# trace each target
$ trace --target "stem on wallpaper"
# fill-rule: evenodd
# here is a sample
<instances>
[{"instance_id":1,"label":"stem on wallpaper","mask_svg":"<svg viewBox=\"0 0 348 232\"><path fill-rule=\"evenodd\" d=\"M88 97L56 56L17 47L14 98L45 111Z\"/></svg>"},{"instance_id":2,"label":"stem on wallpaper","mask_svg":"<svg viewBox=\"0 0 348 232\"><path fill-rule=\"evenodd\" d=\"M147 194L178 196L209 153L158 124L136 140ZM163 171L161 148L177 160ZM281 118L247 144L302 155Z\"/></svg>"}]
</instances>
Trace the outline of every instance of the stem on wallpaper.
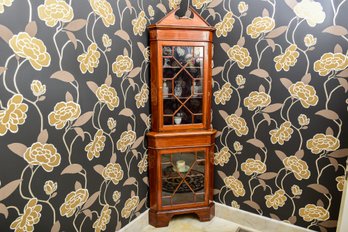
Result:
<instances>
[{"instance_id":1,"label":"stem on wallpaper","mask_svg":"<svg viewBox=\"0 0 348 232\"><path fill-rule=\"evenodd\" d=\"M261 124L263 124L261 123L267 120L265 119L261 120L256 126L254 132L254 138L258 138L256 136L256 134L260 125Z\"/></svg>"},{"instance_id":2,"label":"stem on wallpaper","mask_svg":"<svg viewBox=\"0 0 348 232\"><path fill-rule=\"evenodd\" d=\"M14 209L17 213L19 216L21 214L19 209L15 206L7 206L7 209Z\"/></svg>"},{"instance_id":3,"label":"stem on wallpaper","mask_svg":"<svg viewBox=\"0 0 348 232\"><path fill-rule=\"evenodd\" d=\"M324 89L326 100L326 102L328 102L329 96L328 92L327 87L328 82L336 76L336 72L335 72L333 73L332 73L324 83ZM329 109L327 107L327 104L325 109Z\"/></svg>"},{"instance_id":4,"label":"stem on wallpaper","mask_svg":"<svg viewBox=\"0 0 348 232\"><path fill-rule=\"evenodd\" d=\"M225 191L225 192L223 196L223 203L226 204L226 197L227 193L228 193L232 190L229 190Z\"/></svg>"},{"instance_id":5,"label":"stem on wallpaper","mask_svg":"<svg viewBox=\"0 0 348 232\"><path fill-rule=\"evenodd\" d=\"M335 87L329 94L327 100L326 98L325 108L328 109L328 105L330 100L332 96L335 91L342 87L343 86L339 85Z\"/></svg>"},{"instance_id":6,"label":"stem on wallpaper","mask_svg":"<svg viewBox=\"0 0 348 232\"><path fill-rule=\"evenodd\" d=\"M36 172L40 167L41 166L37 166L32 173L30 177L28 185L28 189L32 198L35 198L35 196L32 191L31 184L32 186L32 180Z\"/></svg>"},{"instance_id":7,"label":"stem on wallpaper","mask_svg":"<svg viewBox=\"0 0 348 232\"><path fill-rule=\"evenodd\" d=\"M98 115L97 120L99 128L102 129L100 121L101 113L106 104L105 103L101 103L101 105Z\"/></svg>"},{"instance_id":8,"label":"stem on wallpaper","mask_svg":"<svg viewBox=\"0 0 348 232\"><path fill-rule=\"evenodd\" d=\"M80 213L81 212L76 212L75 215L73 222L73 226L76 232L79 232L77 227L76 224L76 220L78 216Z\"/></svg>"},{"instance_id":9,"label":"stem on wallpaper","mask_svg":"<svg viewBox=\"0 0 348 232\"><path fill-rule=\"evenodd\" d=\"M87 217L88 216L85 216L81 223L79 227L79 232L80 232L84 231L81 229L83 229L83 225Z\"/></svg>"},{"instance_id":10,"label":"stem on wallpaper","mask_svg":"<svg viewBox=\"0 0 348 232\"><path fill-rule=\"evenodd\" d=\"M301 150L303 143L303 139L300 129L294 126L293 127L298 133L300 138L300 142L298 150Z\"/></svg>"},{"instance_id":11,"label":"stem on wallpaper","mask_svg":"<svg viewBox=\"0 0 348 232\"><path fill-rule=\"evenodd\" d=\"M28 4L29 13L28 22L31 22L32 20L32 7L31 0L27 0Z\"/></svg>"},{"instance_id":12,"label":"stem on wallpaper","mask_svg":"<svg viewBox=\"0 0 348 232\"><path fill-rule=\"evenodd\" d=\"M107 190L111 181L108 181L106 184L104 191L103 197L104 199L105 204L108 204L107 200L106 195Z\"/></svg>"},{"instance_id":13,"label":"stem on wallpaper","mask_svg":"<svg viewBox=\"0 0 348 232\"><path fill-rule=\"evenodd\" d=\"M337 119L338 121L338 123L335 119L334 121L338 126L339 131L338 132L337 136L335 137L339 138L342 130L342 120L341 119Z\"/></svg>"},{"instance_id":14,"label":"stem on wallpaper","mask_svg":"<svg viewBox=\"0 0 348 232\"><path fill-rule=\"evenodd\" d=\"M17 92L17 93L21 93L20 92L17 85L17 78L18 72L20 68L27 60L28 59L25 59L20 62L20 64L17 60L17 66L15 70L14 76L13 77L13 81L15 89Z\"/></svg>"},{"instance_id":15,"label":"stem on wallpaper","mask_svg":"<svg viewBox=\"0 0 348 232\"><path fill-rule=\"evenodd\" d=\"M231 84L232 89L234 89L237 94L238 98L238 104L237 109L241 107L241 97L239 92L239 88L240 87L236 88L232 85Z\"/></svg>"}]
</instances>

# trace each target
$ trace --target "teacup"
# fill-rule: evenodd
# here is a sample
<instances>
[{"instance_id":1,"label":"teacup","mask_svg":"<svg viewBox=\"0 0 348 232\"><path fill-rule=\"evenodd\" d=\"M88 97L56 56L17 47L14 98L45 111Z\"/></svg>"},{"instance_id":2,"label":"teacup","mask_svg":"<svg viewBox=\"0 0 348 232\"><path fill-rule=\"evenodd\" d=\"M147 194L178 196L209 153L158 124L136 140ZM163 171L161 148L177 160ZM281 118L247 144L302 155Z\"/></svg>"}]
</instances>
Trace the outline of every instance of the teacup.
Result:
<instances>
[{"instance_id":1,"label":"teacup","mask_svg":"<svg viewBox=\"0 0 348 232\"><path fill-rule=\"evenodd\" d=\"M175 124L179 125L179 123L180 125L182 121L182 117L176 116L175 115L174 120Z\"/></svg>"}]
</instances>

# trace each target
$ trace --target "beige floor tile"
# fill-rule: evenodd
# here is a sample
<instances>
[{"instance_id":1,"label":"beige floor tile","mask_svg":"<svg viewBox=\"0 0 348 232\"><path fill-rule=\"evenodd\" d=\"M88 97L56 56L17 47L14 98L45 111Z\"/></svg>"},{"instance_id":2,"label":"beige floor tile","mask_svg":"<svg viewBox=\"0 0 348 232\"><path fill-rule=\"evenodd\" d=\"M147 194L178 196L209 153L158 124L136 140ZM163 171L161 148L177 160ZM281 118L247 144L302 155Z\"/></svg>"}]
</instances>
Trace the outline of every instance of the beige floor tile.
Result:
<instances>
[{"instance_id":1,"label":"beige floor tile","mask_svg":"<svg viewBox=\"0 0 348 232\"><path fill-rule=\"evenodd\" d=\"M236 232L239 227L238 225L232 222L216 217L209 222L201 222L195 217L188 215L183 216L179 216L172 219L168 227L160 228L156 228L150 225L144 228L143 232Z\"/></svg>"}]
</instances>

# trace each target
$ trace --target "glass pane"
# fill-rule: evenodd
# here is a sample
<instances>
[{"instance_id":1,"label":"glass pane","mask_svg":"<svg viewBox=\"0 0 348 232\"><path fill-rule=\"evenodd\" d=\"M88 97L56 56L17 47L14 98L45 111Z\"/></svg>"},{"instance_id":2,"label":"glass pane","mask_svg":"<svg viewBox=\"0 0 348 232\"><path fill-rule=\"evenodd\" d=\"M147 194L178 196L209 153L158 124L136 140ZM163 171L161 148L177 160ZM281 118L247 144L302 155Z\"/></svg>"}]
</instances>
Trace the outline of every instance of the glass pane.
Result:
<instances>
[{"instance_id":1,"label":"glass pane","mask_svg":"<svg viewBox=\"0 0 348 232\"><path fill-rule=\"evenodd\" d=\"M200 151L198 152L184 152L168 154L162 155L162 206L189 203L204 202L204 188L205 160L205 151Z\"/></svg>"},{"instance_id":2,"label":"glass pane","mask_svg":"<svg viewBox=\"0 0 348 232\"><path fill-rule=\"evenodd\" d=\"M202 113L202 98L192 98L186 103L187 109L188 107L191 111L191 112L195 114Z\"/></svg>"},{"instance_id":3,"label":"glass pane","mask_svg":"<svg viewBox=\"0 0 348 232\"><path fill-rule=\"evenodd\" d=\"M163 46L163 99L164 125L178 125L185 124L202 123L203 91L203 59L204 47L178 46Z\"/></svg>"},{"instance_id":4,"label":"glass pane","mask_svg":"<svg viewBox=\"0 0 348 232\"><path fill-rule=\"evenodd\" d=\"M162 53L163 51L163 56L172 56L173 52L172 50L173 48L169 46L164 46L162 50L163 50Z\"/></svg>"},{"instance_id":5,"label":"glass pane","mask_svg":"<svg viewBox=\"0 0 348 232\"><path fill-rule=\"evenodd\" d=\"M193 54L193 47L183 47L177 46L179 47L174 47L174 55L175 59L179 61L179 63L183 65L183 66L187 64L188 62L192 62Z\"/></svg>"},{"instance_id":6,"label":"glass pane","mask_svg":"<svg viewBox=\"0 0 348 232\"><path fill-rule=\"evenodd\" d=\"M174 95L178 97L179 98L186 98L190 96L191 96L191 92L193 80L189 74L185 71L183 69L176 77L174 83Z\"/></svg>"}]
</instances>

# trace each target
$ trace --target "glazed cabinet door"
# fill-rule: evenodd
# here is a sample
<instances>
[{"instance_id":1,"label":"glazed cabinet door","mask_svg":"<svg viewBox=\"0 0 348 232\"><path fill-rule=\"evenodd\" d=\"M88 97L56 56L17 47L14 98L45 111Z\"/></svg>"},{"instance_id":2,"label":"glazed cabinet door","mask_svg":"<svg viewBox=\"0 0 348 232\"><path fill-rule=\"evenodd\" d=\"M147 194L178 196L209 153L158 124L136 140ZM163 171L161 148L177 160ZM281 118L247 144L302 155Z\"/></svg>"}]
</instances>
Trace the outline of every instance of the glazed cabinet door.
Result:
<instances>
[{"instance_id":1,"label":"glazed cabinet door","mask_svg":"<svg viewBox=\"0 0 348 232\"><path fill-rule=\"evenodd\" d=\"M170 130L193 129L197 128L200 129L206 128L208 118L207 117L210 111L210 106L208 111L208 101L207 96L208 62L207 64L208 48L207 43L192 43L165 42L159 43L160 59L161 66L158 73L159 77L159 84L163 89L159 93L159 113L160 129L166 131Z\"/></svg>"},{"instance_id":2,"label":"glazed cabinet door","mask_svg":"<svg viewBox=\"0 0 348 232\"><path fill-rule=\"evenodd\" d=\"M194 205L205 205L208 201L208 197L207 184L209 181L207 173L208 173L208 158L207 160L208 152L206 148L195 149L197 148L189 150L179 150L163 151L160 157L160 174L161 178L160 191L161 195L160 204L161 208L167 208L174 209L178 207L182 208L186 206L191 207Z\"/></svg>"}]
</instances>

